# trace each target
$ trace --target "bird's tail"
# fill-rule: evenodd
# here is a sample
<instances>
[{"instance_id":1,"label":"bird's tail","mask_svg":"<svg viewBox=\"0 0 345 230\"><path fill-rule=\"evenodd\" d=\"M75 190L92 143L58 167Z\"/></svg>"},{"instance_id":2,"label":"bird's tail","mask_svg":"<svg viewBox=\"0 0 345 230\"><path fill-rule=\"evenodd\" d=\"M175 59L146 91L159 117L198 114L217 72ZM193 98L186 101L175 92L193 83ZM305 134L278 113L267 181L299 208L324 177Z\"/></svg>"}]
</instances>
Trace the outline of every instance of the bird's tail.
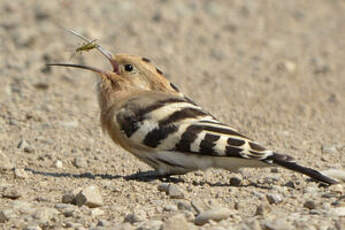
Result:
<instances>
[{"instance_id":1,"label":"bird's tail","mask_svg":"<svg viewBox=\"0 0 345 230\"><path fill-rule=\"evenodd\" d=\"M339 183L338 181L327 176L316 170L306 167L300 165L295 162L291 156L275 153L273 153L273 154L269 156L264 160L268 163L275 164L282 167L301 173L310 177L316 180L330 185Z\"/></svg>"}]
</instances>

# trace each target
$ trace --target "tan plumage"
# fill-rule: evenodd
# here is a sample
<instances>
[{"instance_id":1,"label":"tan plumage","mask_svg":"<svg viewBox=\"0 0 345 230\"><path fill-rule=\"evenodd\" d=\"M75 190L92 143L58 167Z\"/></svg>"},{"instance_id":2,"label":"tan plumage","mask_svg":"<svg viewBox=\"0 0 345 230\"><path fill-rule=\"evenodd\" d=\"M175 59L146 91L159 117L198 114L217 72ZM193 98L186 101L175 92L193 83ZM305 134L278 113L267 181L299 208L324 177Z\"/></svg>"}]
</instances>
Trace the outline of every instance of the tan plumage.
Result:
<instances>
[{"instance_id":1,"label":"tan plumage","mask_svg":"<svg viewBox=\"0 0 345 230\"><path fill-rule=\"evenodd\" d=\"M101 77L98 86L98 96L101 113L101 123L103 128L110 136L114 142L157 170L160 175L182 174L195 170L203 170L211 167L222 168L233 171L243 167L264 167L281 166L302 173L322 182L333 184L338 182L315 170L298 165L290 156L276 153L263 147L249 138L242 135L236 130L227 125L223 124L182 94L175 85L170 82L164 77L162 72L158 69L146 58L125 54L113 55L98 45L97 49L109 60L113 67L113 71L105 71L92 67L70 64L50 64L50 65L82 68L94 71ZM70 31L87 42L91 41L75 32Z\"/></svg>"}]
</instances>

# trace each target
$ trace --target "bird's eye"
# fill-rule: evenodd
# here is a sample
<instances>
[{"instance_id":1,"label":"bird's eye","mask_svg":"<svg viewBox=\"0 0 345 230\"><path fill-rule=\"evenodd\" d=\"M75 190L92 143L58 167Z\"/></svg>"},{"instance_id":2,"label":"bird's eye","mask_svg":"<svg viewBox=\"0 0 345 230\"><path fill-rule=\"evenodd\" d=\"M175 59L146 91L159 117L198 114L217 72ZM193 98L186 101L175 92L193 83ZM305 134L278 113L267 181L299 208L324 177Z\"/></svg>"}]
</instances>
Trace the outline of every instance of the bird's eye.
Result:
<instances>
[{"instance_id":1,"label":"bird's eye","mask_svg":"<svg viewBox=\"0 0 345 230\"><path fill-rule=\"evenodd\" d=\"M126 70L124 71L130 72L134 69L132 64L125 64L124 69Z\"/></svg>"}]
</instances>

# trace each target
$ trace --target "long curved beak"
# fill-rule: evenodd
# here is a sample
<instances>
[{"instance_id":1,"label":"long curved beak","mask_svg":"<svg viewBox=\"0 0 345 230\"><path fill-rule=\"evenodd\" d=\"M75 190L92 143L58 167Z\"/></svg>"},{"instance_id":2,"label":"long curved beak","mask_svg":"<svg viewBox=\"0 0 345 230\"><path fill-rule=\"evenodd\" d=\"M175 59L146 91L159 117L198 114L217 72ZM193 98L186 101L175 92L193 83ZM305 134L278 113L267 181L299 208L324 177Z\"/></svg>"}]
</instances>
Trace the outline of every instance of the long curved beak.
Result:
<instances>
[{"instance_id":1,"label":"long curved beak","mask_svg":"<svg viewBox=\"0 0 345 230\"><path fill-rule=\"evenodd\" d=\"M97 73L101 75L101 76L105 74L105 71L101 70L97 68L83 65L76 64L60 63L49 63L45 65L50 66L57 66L70 67L83 69L90 70Z\"/></svg>"}]
</instances>

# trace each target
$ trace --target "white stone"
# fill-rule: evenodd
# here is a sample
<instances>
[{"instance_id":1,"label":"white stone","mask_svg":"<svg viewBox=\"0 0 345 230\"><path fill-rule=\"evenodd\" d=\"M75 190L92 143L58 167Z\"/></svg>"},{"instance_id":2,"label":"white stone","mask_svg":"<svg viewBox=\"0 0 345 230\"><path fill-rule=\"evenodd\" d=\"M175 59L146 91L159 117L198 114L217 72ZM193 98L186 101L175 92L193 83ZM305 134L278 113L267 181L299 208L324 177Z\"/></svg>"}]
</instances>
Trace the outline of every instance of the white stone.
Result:
<instances>
[{"instance_id":1,"label":"white stone","mask_svg":"<svg viewBox=\"0 0 345 230\"><path fill-rule=\"evenodd\" d=\"M214 208L200 213L195 219L195 224L200 225L206 224L207 223L212 220L215 221L219 221L227 218L234 213L229 209L227 208Z\"/></svg>"},{"instance_id":2,"label":"white stone","mask_svg":"<svg viewBox=\"0 0 345 230\"><path fill-rule=\"evenodd\" d=\"M79 124L80 123L76 120L72 120L74 121L61 121L60 124L62 127L69 128L77 128Z\"/></svg>"},{"instance_id":3,"label":"white stone","mask_svg":"<svg viewBox=\"0 0 345 230\"><path fill-rule=\"evenodd\" d=\"M296 70L297 66L295 62L289 60L285 60L281 62L278 65L278 69L284 71L286 71L290 73L294 73Z\"/></svg>"},{"instance_id":4,"label":"white stone","mask_svg":"<svg viewBox=\"0 0 345 230\"><path fill-rule=\"evenodd\" d=\"M76 196L76 204L79 206L85 205L91 208L93 208L103 206L103 199L97 186L95 185L91 185L81 190Z\"/></svg>"},{"instance_id":5,"label":"white stone","mask_svg":"<svg viewBox=\"0 0 345 230\"><path fill-rule=\"evenodd\" d=\"M73 165L78 168L87 168L88 166L87 160L83 157L76 157L73 162Z\"/></svg>"},{"instance_id":6,"label":"white stone","mask_svg":"<svg viewBox=\"0 0 345 230\"><path fill-rule=\"evenodd\" d=\"M25 179L28 177L28 173L23 169L19 169L17 167L14 171L14 173L16 178Z\"/></svg>"},{"instance_id":7,"label":"white stone","mask_svg":"<svg viewBox=\"0 0 345 230\"><path fill-rule=\"evenodd\" d=\"M105 211L99 208L95 208L93 209L92 209L90 214L92 214L90 215L94 217L104 215L105 212L103 212Z\"/></svg>"},{"instance_id":8,"label":"white stone","mask_svg":"<svg viewBox=\"0 0 345 230\"><path fill-rule=\"evenodd\" d=\"M269 203L272 204L277 204L282 202L283 201L282 197L278 194L267 194L266 197Z\"/></svg>"},{"instance_id":9,"label":"white stone","mask_svg":"<svg viewBox=\"0 0 345 230\"><path fill-rule=\"evenodd\" d=\"M337 146L333 145L323 145L321 149L323 153L336 154L338 153L337 148Z\"/></svg>"},{"instance_id":10,"label":"white stone","mask_svg":"<svg viewBox=\"0 0 345 230\"><path fill-rule=\"evenodd\" d=\"M59 169L63 168L63 164L62 161L58 160L56 160L54 164L55 167Z\"/></svg>"}]
</instances>

